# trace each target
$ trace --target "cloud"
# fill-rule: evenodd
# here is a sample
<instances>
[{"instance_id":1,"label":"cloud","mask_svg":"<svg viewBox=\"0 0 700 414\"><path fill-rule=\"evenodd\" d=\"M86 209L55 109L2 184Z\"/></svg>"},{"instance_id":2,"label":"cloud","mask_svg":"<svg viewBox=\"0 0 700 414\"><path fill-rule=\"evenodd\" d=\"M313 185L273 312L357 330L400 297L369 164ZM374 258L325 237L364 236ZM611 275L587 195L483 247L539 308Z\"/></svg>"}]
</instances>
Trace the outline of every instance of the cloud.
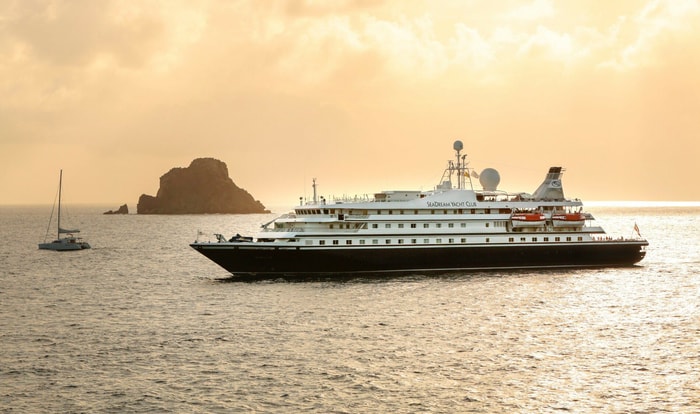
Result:
<instances>
[{"instance_id":1,"label":"cloud","mask_svg":"<svg viewBox=\"0 0 700 414\"><path fill-rule=\"evenodd\" d=\"M523 21L539 20L552 17L555 15L555 8L550 0L534 0L533 2L514 8L505 15L506 20L525 20Z\"/></svg>"},{"instance_id":2,"label":"cloud","mask_svg":"<svg viewBox=\"0 0 700 414\"><path fill-rule=\"evenodd\" d=\"M369 10L383 4L384 0L327 0L323 1L305 0L288 0L280 2L286 15L297 17L298 16L318 16L337 15Z\"/></svg>"},{"instance_id":3,"label":"cloud","mask_svg":"<svg viewBox=\"0 0 700 414\"><path fill-rule=\"evenodd\" d=\"M613 58L600 63L600 67L611 68L622 71L632 69L639 66L658 65L659 47L668 37L679 37L679 40L688 35L697 37L697 33L693 33L693 27L697 27L700 22L700 4L695 0L651 0L640 10L630 18L621 18L612 31L615 50ZM632 32L631 39L627 39L619 35L625 31Z\"/></svg>"},{"instance_id":4,"label":"cloud","mask_svg":"<svg viewBox=\"0 0 700 414\"><path fill-rule=\"evenodd\" d=\"M113 2L96 2L88 0L76 0L65 2L44 2L38 1L16 2L9 12L10 17L6 20L5 31L16 42L22 44L34 59L58 66L85 66L101 55L110 55L117 64L129 67L143 66L157 49L163 35L163 23L158 18L138 10L118 10Z\"/></svg>"}]
</instances>

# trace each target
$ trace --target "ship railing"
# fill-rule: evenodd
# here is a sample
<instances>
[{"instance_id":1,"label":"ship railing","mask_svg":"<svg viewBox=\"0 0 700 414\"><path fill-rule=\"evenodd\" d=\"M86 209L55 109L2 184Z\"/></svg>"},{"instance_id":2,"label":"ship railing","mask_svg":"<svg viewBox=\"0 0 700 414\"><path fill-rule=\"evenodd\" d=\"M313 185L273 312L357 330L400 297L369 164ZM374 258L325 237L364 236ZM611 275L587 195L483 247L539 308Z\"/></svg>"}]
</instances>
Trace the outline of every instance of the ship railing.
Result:
<instances>
[{"instance_id":1,"label":"ship railing","mask_svg":"<svg viewBox=\"0 0 700 414\"><path fill-rule=\"evenodd\" d=\"M350 203L367 202L371 202L375 199L366 194L363 195L356 195L352 196L346 195L335 197L337 196L333 196L332 199L335 203Z\"/></svg>"},{"instance_id":2,"label":"ship railing","mask_svg":"<svg viewBox=\"0 0 700 414\"><path fill-rule=\"evenodd\" d=\"M370 215L366 214L349 214L344 216L344 220L346 221L359 220L364 220L369 219Z\"/></svg>"},{"instance_id":3,"label":"ship railing","mask_svg":"<svg viewBox=\"0 0 700 414\"><path fill-rule=\"evenodd\" d=\"M292 232L296 233L308 231L306 229L299 227L291 227L289 228L264 228L263 227L262 232L274 232L287 233Z\"/></svg>"},{"instance_id":4,"label":"ship railing","mask_svg":"<svg viewBox=\"0 0 700 414\"><path fill-rule=\"evenodd\" d=\"M592 236L593 241L604 242L608 242L631 241L642 241L647 240L643 237L637 236L626 237L628 236L612 236L606 235L604 236Z\"/></svg>"}]
</instances>

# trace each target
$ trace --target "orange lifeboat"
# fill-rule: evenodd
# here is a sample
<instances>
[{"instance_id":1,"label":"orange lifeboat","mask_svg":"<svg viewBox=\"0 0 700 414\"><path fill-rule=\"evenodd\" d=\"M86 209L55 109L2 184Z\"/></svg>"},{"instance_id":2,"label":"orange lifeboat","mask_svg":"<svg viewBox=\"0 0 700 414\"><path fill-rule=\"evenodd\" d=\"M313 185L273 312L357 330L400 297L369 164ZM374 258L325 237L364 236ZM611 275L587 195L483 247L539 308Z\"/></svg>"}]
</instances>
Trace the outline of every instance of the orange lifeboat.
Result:
<instances>
[{"instance_id":1,"label":"orange lifeboat","mask_svg":"<svg viewBox=\"0 0 700 414\"><path fill-rule=\"evenodd\" d=\"M585 221L585 215L582 213L556 213L552 215L552 220L553 226L558 227L579 227L584 225Z\"/></svg>"},{"instance_id":2,"label":"orange lifeboat","mask_svg":"<svg viewBox=\"0 0 700 414\"><path fill-rule=\"evenodd\" d=\"M546 219L545 215L541 213L529 213L520 212L511 214L511 223L514 228L533 227L540 227L545 225Z\"/></svg>"}]
</instances>

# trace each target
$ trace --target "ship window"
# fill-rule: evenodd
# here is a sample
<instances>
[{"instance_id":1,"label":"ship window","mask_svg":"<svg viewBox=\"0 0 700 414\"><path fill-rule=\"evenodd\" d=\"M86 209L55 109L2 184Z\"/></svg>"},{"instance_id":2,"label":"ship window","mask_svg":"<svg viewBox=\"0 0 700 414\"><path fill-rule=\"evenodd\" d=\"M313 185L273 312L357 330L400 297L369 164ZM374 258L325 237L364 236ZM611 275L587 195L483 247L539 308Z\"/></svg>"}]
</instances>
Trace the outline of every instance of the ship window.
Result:
<instances>
[{"instance_id":1,"label":"ship window","mask_svg":"<svg viewBox=\"0 0 700 414\"><path fill-rule=\"evenodd\" d=\"M549 241L549 238L548 237L544 237L544 241L547 242Z\"/></svg>"},{"instance_id":2,"label":"ship window","mask_svg":"<svg viewBox=\"0 0 700 414\"><path fill-rule=\"evenodd\" d=\"M378 228L378 224L377 223L373 223L372 226L372 228L376 228L374 229Z\"/></svg>"},{"instance_id":3,"label":"ship window","mask_svg":"<svg viewBox=\"0 0 700 414\"><path fill-rule=\"evenodd\" d=\"M471 209L470 212L470 214L475 214L476 212L476 210L475 209Z\"/></svg>"},{"instance_id":4,"label":"ship window","mask_svg":"<svg viewBox=\"0 0 700 414\"><path fill-rule=\"evenodd\" d=\"M391 224L387 223L386 225L385 223L385 228L391 228Z\"/></svg>"},{"instance_id":5,"label":"ship window","mask_svg":"<svg viewBox=\"0 0 700 414\"><path fill-rule=\"evenodd\" d=\"M390 244L391 242L391 240L390 239L386 239L385 242L385 244Z\"/></svg>"},{"instance_id":6,"label":"ship window","mask_svg":"<svg viewBox=\"0 0 700 414\"><path fill-rule=\"evenodd\" d=\"M346 245L351 245L352 244L352 240L346 240Z\"/></svg>"},{"instance_id":7,"label":"ship window","mask_svg":"<svg viewBox=\"0 0 700 414\"><path fill-rule=\"evenodd\" d=\"M399 239L398 242L399 244L403 244L403 239Z\"/></svg>"},{"instance_id":8,"label":"ship window","mask_svg":"<svg viewBox=\"0 0 700 414\"><path fill-rule=\"evenodd\" d=\"M428 244L430 243L429 239L424 239L423 242L424 244Z\"/></svg>"},{"instance_id":9,"label":"ship window","mask_svg":"<svg viewBox=\"0 0 700 414\"><path fill-rule=\"evenodd\" d=\"M448 226L449 228L453 228L454 226L454 224L453 223L449 223Z\"/></svg>"},{"instance_id":10,"label":"ship window","mask_svg":"<svg viewBox=\"0 0 700 414\"><path fill-rule=\"evenodd\" d=\"M381 210L377 210L377 215L381 215L381 213L382 215Z\"/></svg>"},{"instance_id":11,"label":"ship window","mask_svg":"<svg viewBox=\"0 0 700 414\"><path fill-rule=\"evenodd\" d=\"M438 238L437 240L436 238L436 243L442 243L442 239Z\"/></svg>"},{"instance_id":12,"label":"ship window","mask_svg":"<svg viewBox=\"0 0 700 414\"><path fill-rule=\"evenodd\" d=\"M580 237L579 235L578 240L579 241L583 241L583 237Z\"/></svg>"},{"instance_id":13,"label":"ship window","mask_svg":"<svg viewBox=\"0 0 700 414\"><path fill-rule=\"evenodd\" d=\"M368 210L363 210L362 213L364 215L368 215Z\"/></svg>"},{"instance_id":14,"label":"ship window","mask_svg":"<svg viewBox=\"0 0 700 414\"><path fill-rule=\"evenodd\" d=\"M461 243L466 243L467 241L467 239L465 238L461 238Z\"/></svg>"},{"instance_id":15,"label":"ship window","mask_svg":"<svg viewBox=\"0 0 700 414\"><path fill-rule=\"evenodd\" d=\"M372 244L378 244L378 240L377 239L373 239L372 242Z\"/></svg>"},{"instance_id":16,"label":"ship window","mask_svg":"<svg viewBox=\"0 0 700 414\"><path fill-rule=\"evenodd\" d=\"M537 241L537 238L536 237L532 237L532 241L535 242Z\"/></svg>"},{"instance_id":17,"label":"ship window","mask_svg":"<svg viewBox=\"0 0 700 414\"><path fill-rule=\"evenodd\" d=\"M436 228L441 228L441 223L436 223Z\"/></svg>"},{"instance_id":18,"label":"ship window","mask_svg":"<svg viewBox=\"0 0 700 414\"><path fill-rule=\"evenodd\" d=\"M306 240L305 243L307 245L312 245L313 243L313 241L311 240Z\"/></svg>"},{"instance_id":19,"label":"ship window","mask_svg":"<svg viewBox=\"0 0 700 414\"><path fill-rule=\"evenodd\" d=\"M417 242L417 239L411 239L411 243L414 244L418 243Z\"/></svg>"},{"instance_id":20,"label":"ship window","mask_svg":"<svg viewBox=\"0 0 700 414\"><path fill-rule=\"evenodd\" d=\"M320 240L319 243L319 245L325 245L325 240Z\"/></svg>"},{"instance_id":21,"label":"ship window","mask_svg":"<svg viewBox=\"0 0 700 414\"><path fill-rule=\"evenodd\" d=\"M389 210L388 213L390 215L394 214L393 213L393 210Z\"/></svg>"},{"instance_id":22,"label":"ship window","mask_svg":"<svg viewBox=\"0 0 700 414\"><path fill-rule=\"evenodd\" d=\"M509 242L514 242L514 238L512 237L510 237L509 240Z\"/></svg>"},{"instance_id":23,"label":"ship window","mask_svg":"<svg viewBox=\"0 0 700 414\"><path fill-rule=\"evenodd\" d=\"M364 245L365 244L365 240L363 239L362 238L359 242L360 245Z\"/></svg>"},{"instance_id":24,"label":"ship window","mask_svg":"<svg viewBox=\"0 0 700 414\"><path fill-rule=\"evenodd\" d=\"M567 237L567 241L571 241L571 237Z\"/></svg>"},{"instance_id":25,"label":"ship window","mask_svg":"<svg viewBox=\"0 0 700 414\"><path fill-rule=\"evenodd\" d=\"M416 223L411 223L410 227L412 228L416 228Z\"/></svg>"},{"instance_id":26,"label":"ship window","mask_svg":"<svg viewBox=\"0 0 700 414\"><path fill-rule=\"evenodd\" d=\"M330 209L330 214L335 214L335 209Z\"/></svg>"},{"instance_id":27,"label":"ship window","mask_svg":"<svg viewBox=\"0 0 700 414\"><path fill-rule=\"evenodd\" d=\"M399 223L398 226L398 228L404 228L404 224L403 223Z\"/></svg>"},{"instance_id":28,"label":"ship window","mask_svg":"<svg viewBox=\"0 0 700 414\"><path fill-rule=\"evenodd\" d=\"M485 240L487 243L490 242L490 238L486 238Z\"/></svg>"},{"instance_id":29,"label":"ship window","mask_svg":"<svg viewBox=\"0 0 700 414\"><path fill-rule=\"evenodd\" d=\"M443 214L446 214L444 215L448 214L448 210L443 210Z\"/></svg>"},{"instance_id":30,"label":"ship window","mask_svg":"<svg viewBox=\"0 0 700 414\"><path fill-rule=\"evenodd\" d=\"M323 213L327 215L328 213L329 215L329 210L327 209L322 210L325 212Z\"/></svg>"},{"instance_id":31,"label":"ship window","mask_svg":"<svg viewBox=\"0 0 700 414\"><path fill-rule=\"evenodd\" d=\"M466 223L461 223L461 227L464 228L466 227Z\"/></svg>"},{"instance_id":32,"label":"ship window","mask_svg":"<svg viewBox=\"0 0 700 414\"><path fill-rule=\"evenodd\" d=\"M489 227L490 225L491 224L487 222L486 224L485 222L485 227Z\"/></svg>"},{"instance_id":33,"label":"ship window","mask_svg":"<svg viewBox=\"0 0 700 414\"><path fill-rule=\"evenodd\" d=\"M418 214L418 210L414 210L414 215L417 215Z\"/></svg>"},{"instance_id":34,"label":"ship window","mask_svg":"<svg viewBox=\"0 0 700 414\"><path fill-rule=\"evenodd\" d=\"M435 214L435 210L431 210L430 213L431 214Z\"/></svg>"},{"instance_id":35,"label":"ship window","mask_svg":"<svg viewBox=\"0 0 700 414\"><path fill-rule=\"evenodd\" d=\"M521 242L525 242L526 240L526 238L525 237L521 237L520 240Z\"/></svg>"},{"instance_id":36,"label":"ship window","mask_svg":"<svg viewBox=\"0 0 700 414\"><path fill-rule=\"evenodd\" d=\"M400 210L400 214L403 215L404 214L404 210Z\"/></svg>"},{"instance_id":37,"label":"ship window","mask_svg":"<svg viewBox=\"0 0 700 414\"><path fill-rule=\"evenodd\" d=\"M484 212L486 214L490 214L490 209L485 209Z\"/></svg>"},{"instance_id":38,"label":"ship window","mask_svg":"<svg viewBox=\"0 0 700 414\"><path fill-rule=\"evenodd\" d=\"M555 237L555 241L558 241L556 242L560 241L560 237Z\"/></svg>"},{"instance_id":39,"label":"ship window","mask_svg":"<svg viewBox=\"0 0 700 414\"><path fill-rule=\"evenodd\" d=\"M336 245L340 244L339 243L339 241L337 240L333 240L333 244Z\"/></svg>"},{"instance_id":40,"label":"ship window","mask_svg":"<svg viewBox=\"0 0 700 414\"><path fill-rule=\"evenodd\" d=\"M334 227L333 223L332 225L331 223L329 226L330 229L333 229Z\"/></svg>"},{"instance_id":41,"label":"ship window","mask_svg":"<svg viewBox=\"0 0 700 414\"><path fill-rule=\"evenodd\" d=\"M449 243L454 243L454 239L452 238L450 238L449 241Z\"/></svg>"}]
</instances>

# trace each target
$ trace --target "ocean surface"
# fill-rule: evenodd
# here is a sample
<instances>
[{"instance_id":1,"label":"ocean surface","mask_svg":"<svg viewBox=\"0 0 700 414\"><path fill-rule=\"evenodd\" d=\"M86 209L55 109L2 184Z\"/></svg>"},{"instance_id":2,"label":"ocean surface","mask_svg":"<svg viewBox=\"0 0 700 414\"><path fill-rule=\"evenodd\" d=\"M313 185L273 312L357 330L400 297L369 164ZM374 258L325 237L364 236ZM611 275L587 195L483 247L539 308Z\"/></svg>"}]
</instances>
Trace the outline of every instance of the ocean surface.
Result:
<instances>
[{"instance_id":1,"label":"ocean surface","mask_svg":"<svg viewBox=\"0 0 700 414\"><path fill-rule=\"evenodd\" d=\"M67 226L79 227L92 250L59 253L37 249L45 234L51 207L5 207L0 207L0 346L0 413L258 412L379 413L505 413L556 412L635 413L700 413L700 207L589 207L610 234L632 236L635 222L650 244L646 258L637 267L587 270L454 273L430 277L419 274L387 279L239 282L187 245L202 233L250 234L275 215L104 216L105 207L68 206Z\"/></svg>"}]
</instances>

